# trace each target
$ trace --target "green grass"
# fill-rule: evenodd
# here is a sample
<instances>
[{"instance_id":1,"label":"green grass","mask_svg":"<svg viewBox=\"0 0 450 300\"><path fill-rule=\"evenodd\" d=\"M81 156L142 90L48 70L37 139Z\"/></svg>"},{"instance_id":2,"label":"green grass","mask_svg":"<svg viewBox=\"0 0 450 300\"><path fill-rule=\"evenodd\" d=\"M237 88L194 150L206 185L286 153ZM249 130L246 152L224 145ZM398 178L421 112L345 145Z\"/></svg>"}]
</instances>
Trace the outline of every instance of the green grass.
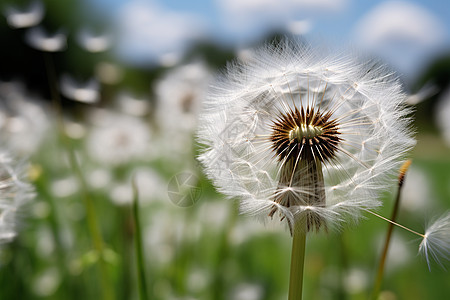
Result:
<instances>
[{"instance_id":1,"label":"green grass","mask_svg":"<svg viewBox=\"0 0 450 300\"><path fill-rule=\"evenodd\" d=\"M108 189L80 189L64 197L55 196L52 185L56 180L73 174L70 165L55 163L54 157L64 151L64 147L53 142L45 144L39 153L31 159L34 168L40 171L34 179L37 195L35 201L26 207L19 236L12 243L1 246L0 255L0 299L103 299L103 290L98 268L101 259L92 244L87 221L88 214L82 202L86 192L92 201L98 228L104 241L103 261L107 279L114 299L145 299L139 296L139 279L144 271L147 276L145 288L148 292L149 299L236 299L239 292L246 288L261 299L287 299L291 239L289 232L275 220L269 227L238 214L236 205L217 193L206 178L200 174L198 184L202 189L201 197L192 207L177 207L165 197L139 204L142 250L136 266L135 233L131 205L118 206L111 201ZM305 262L304 299L369 299L381 249L381 242L388 224L368 214L366 220L337 232L313 234L308 236ZM381 295L393 294L398 299L441 299L450 294L450 274L434 264L430 273L423 258L417 255L419 241L408 232L395 227L393 237L402 239L405 253L388 257ZM429 155L419 138L418 149L414 152L413 165L423 170L432 185L432 192L437 201L431 210L438 208L438 212L449 208L450 159L443 155ZM398 221L421 232L427 217L434 215L435 211L412 214L401 206ZM168 182L170 174L162 163L135 162L111 171L114 177L123 179L137 166L147 163ZM388 217L392 208L392 196L386 196L385 205L379 212ZM435 154L442 150L434 148L428 150ZM83 165L85 171L90 167Z\"/></svg>"}]
</instances>

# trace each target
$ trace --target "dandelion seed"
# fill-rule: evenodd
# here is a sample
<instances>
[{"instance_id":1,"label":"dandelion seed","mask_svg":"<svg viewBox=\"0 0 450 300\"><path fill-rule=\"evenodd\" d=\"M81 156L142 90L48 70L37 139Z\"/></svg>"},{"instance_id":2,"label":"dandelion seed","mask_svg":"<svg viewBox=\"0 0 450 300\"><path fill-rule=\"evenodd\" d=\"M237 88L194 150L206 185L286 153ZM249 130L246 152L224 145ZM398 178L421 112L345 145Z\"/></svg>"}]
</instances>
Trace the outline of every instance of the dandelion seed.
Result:
<instances>
[{"instance_id":1,"label":"dandelion seed","mask_svg":"<svg viewBox=\"0 0 450 300\"><path fill-rule=\"evenodd\" d=\"M284 40L278 46L270 45L258 50L244 63L236 63L229 66L227 72L217 80L211 89L200 117L198 138L205 148L199 159L205 167L206 172L219 190L231 198L240 198L241 212L260 217L280 215L280 220L286 220L292 232L292 225L301 219L306 220L306 231L325 229L330 225L340 225L345 219L357 220L363 210L375 208L381 204L378 195L395 182L394 172L399 168L403 156L415 143L409 128L408 109L404 106L406 97L394 76L384 67L375 62L362 62L357 55L330 54L322 49L315 49Z\"/></svg>"},{"instance_id":2,"label":"dandelion seed","mask_svg":"<svg viewBox=\"0 0 450 300\"><path fill-rule=\"evenodd\" d=\"M56 52L65 50L67 46L66 35L61 31L51 34L47 32L41 27L33 27L27 31L25 38L29 45L34 48L42 51L49 52Z\"/></svg>"},{"instance_id":3,"label":"dandelion seed","mask_svg":"<svg viewBox=\"0 0 450 300\"><path fill-rule=\"evenodd\" d=\"M16 28L23 28L30 27L34 26L38 24L42 21L44 14L44 7L41 1L35 1L30 3L28 7L22 10L12 6L6 7L5 11L5 15L8 23L11 27Z\"/></svg>"},{"instance_id":4,"label":"dandelion seed","mask_svg":"<svg viewBox=\"0 0 450 300\"><path fill-rule=\"evenodd\" d=\"M99 86L98 82L93 78L85 83L76 82L70 75L64 74L61 79L61 91L64 96L70 99L81 102L91 104L96 103L100 100Z\"/></svg>"},{"instance_id":5,"label":"dandelion seed","mask_svg":"<svg viewBox=\"0 0 450 300\"><path fill-rule=\"evenodd\" d=\"M419 252L424 255L428 265L429 269L431 269L430 264L432 259L438 263L442 267L444 268L443 261L450 261L450 213L448 212L442 216L431 224L426 230L421 243L419 247Z\"/></svg>"}]
</instances>

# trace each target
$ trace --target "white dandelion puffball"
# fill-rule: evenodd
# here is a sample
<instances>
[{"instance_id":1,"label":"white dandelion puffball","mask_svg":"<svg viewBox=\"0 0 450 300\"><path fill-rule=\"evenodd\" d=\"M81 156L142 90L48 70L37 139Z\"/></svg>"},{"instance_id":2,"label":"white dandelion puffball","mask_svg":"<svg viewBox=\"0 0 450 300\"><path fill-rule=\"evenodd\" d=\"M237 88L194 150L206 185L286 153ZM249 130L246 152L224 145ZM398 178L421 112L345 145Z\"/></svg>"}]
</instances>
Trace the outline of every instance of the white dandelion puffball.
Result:
<instances>
[{"instance_id":1,"label":"white dandelion puffball","mask_svg":"<svg viewBox=\"0 0 450 300\"><path fill-rule=\"evenodd\" d=\"M327 224L338 225L349 215L355 221L363 209L371 209L380 205L379 195L395 181L393 174L397 171L405 154L415 143L409 128L408 110L404 105L406 97L394 76L384 67L373 61L364 62L355 54L328 54L323 50L301 45L286 39L277 45L268 45L258 50L245 62L230 65L224 75L216 80L209 92L200 116L198 138L205 148L199 158L218 190L231 198L241 199L241 212L257 216L273 216L280 213L281 219L287 219L289 226L301 216L306 218L307 230L327 228Z\"/></svg>"},{"instance_id":2,"label":"white dandelion puffball","mask_svg":"<svg viewBox=\"0 0 450 300\"><path fill-rule=\"evenodd\" d=\"M0 246L5 243L11 242L17 234L21 219L21 210L34 196L34 188L28 181L25 175L26 173L26 165L11 158L9 154L2 151L0 153Z\"/></svg>"}]
</instances>

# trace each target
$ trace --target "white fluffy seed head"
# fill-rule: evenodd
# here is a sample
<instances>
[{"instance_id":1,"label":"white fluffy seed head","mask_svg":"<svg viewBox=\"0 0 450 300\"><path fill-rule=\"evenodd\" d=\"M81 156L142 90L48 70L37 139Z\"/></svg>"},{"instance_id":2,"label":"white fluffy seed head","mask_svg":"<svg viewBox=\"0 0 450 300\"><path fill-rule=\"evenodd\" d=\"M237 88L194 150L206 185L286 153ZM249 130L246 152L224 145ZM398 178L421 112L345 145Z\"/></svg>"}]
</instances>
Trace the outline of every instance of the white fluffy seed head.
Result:
<instances>
[{"instance_id":1,"label":"white fluffy seed head","mask_svg":"<svg viewBox=\"0 0 450 300\"><path fill-rule=\"evenodd\" d=\"M25 169L23 164L14 160L7 154L3 152L0 152L0 245L12 241L17 234L20 219L21 209L31 200L34 195L34 189L30 184L25 177Z\"/></svg>"},{"instance_id":2,"label":"white fluffy seed head","mask_svg":"<svg viewBox=\"0 0 450 300\"><path fill-rule=\"evenodd\" d=\"M288 221L303 213L312 214L332 225L339 224L349 216L356 220L363 209L370 209L380 205L379 196L395 179L393 173L397 171L405 154L415 143L409 128L409 110L404 106L405 96L399 83L386 68L373 61L364 62L354 52L348 55L328 53L320 49L304 46L286 39L278 45L268 45L254 52L249 61L230 64L226 72L216 80L209 93L200 116L198 138L204 149L199 158L218 190L231 198L241 199L241 212L257 216L273 215L274 207ZM301 159L320 160L320 170L323 174L323 192L313 191L317 195L326 195L313 203L305 201L313 193L305 184L301 187L295 185L293 180L280 180L288 162L293 166L292 177L310 176L307 169L299 169ZM289 197L288 206L277 200L283 192ZM333 126L334 136L325 136L325 126ZM280 138L275 148L273 136L287 135L286 143Z\"/></svg>"},{"instance_id":3,"label":"white fluffy seed head","mask_svg":"<svg viewBox=\"0 0 450 300\"><path fill-rule=\"evenodd\" d=\"M443 262L446 261L450 261L450 212L448 212L433 222L428 227L425 232L424 237L419 247L419 251L425 258L427 262L429 269L431 269L431 260L435 261L442 267L444 267Z\"/></svg>"}]
</instances>

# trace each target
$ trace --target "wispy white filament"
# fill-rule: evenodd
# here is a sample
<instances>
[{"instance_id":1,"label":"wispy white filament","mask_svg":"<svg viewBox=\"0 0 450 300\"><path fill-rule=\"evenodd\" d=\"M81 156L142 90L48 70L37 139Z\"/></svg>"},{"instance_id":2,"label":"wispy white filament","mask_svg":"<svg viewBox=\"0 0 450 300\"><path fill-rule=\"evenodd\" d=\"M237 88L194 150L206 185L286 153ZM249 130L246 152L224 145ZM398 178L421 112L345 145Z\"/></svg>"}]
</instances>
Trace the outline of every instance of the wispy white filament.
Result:
<instances>
[{"instance_id":1,"label":"wispy white filament","mask_svg":"<svg viewBox=\"0 0 450 300\"><path fill-rule=\"evenodd\" d=\"M384 66L372 61L364 61L355 53L335 54L323 49L316 49L285 40L278 46L268 45L254 52L247 61L230 64L224 75L217 79L209 93L200 118L198 135L200 143L206 147L199 158L218 190L230 197L240 199L242 212L257 216L266 216L274 206L288 220L301 213L316 214L331 224L339 224L349 216L354 220L358 218L362 209L370 209L380 205L379 195L396 181L391 175L398 170L403 156L415 143L409 128L408 109L404 107L406 97L399 82ZM337 121L340 141L333 159L322 164L325 188L324 206L306 205L303 200L310 191L293 186L280 186L280 170L284 162L279 160L273 150L270 137L275 120L295 107L310 107L314 110L332 114L330 118ZM273 200L282 193L296 200L297 205L284 207Z\"/></svg>"},{"instance_id":2,"label":"wispy white filament","mask_svg":"<svg viewBox=\"0 0 450 300\"><path fill-rule=\"evenodd\" d=\"M450 212L448 212L442 216L431 224L426 230L422 241L418 250L425 256L429 269L432 258L436 262L443 267L443 260L450 261Z\"/></svg>"}]
</instances>

